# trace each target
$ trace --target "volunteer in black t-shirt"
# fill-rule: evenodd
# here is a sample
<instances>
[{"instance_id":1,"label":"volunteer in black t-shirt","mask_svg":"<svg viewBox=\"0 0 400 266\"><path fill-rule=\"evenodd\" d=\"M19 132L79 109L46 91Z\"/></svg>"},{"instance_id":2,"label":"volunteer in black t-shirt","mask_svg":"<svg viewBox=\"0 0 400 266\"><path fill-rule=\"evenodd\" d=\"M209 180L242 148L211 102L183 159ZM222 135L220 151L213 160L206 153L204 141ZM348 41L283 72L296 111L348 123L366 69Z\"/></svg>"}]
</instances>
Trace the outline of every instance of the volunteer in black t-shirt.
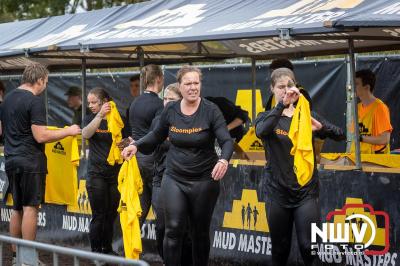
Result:
<instances>
[{"instance_id":1,"label":"volunteer in black t-shirt","mask_svg":"<svg viewBox=\"0 0 400 266\"><path fill-rule=\"evenodd\" d=\"M157 147L154 153L155 165L155 175L153 179L152 204L156 219L156 236L157 248L160 256L164 259L163 252L163 245L165 230L165 225L163 201L160 196L161 188L161 183L166 167L166 157L170 144L168 140L165 140L162 144ZM181 265L190 266L192 265L192 258L191 253L192 245L189 230L185 230L183 241L183 249L181 261ZM179 83L174 83L167 86L164 90L163 94L164 106L171 102L179 100L183 97L182 96L179 90ZM154 118L151 126L151 130L155 128L159 122L161 114L159 114ZM189 224L187 224L187 228L189 228Z\"/></svg>"},{"instance_id":2,"label":"volunteer in black t-shirt","mask_svg":"<svg viewBox=\"0 0 400 266\"><path fill-rule=\"evenodd\" d=\"M249 121L248 112L240 108L240 106L236 106L234 103L223 97L212 97L204 97L208 100L214 103L218 106L222 113L226 121L229 132L232 138L238 143L242 138L245 132L244 124Z\"/></svg>"},{"instance_id":3,"label":"volunteer in black t-shirt","mask_svg":"<svg viewBox=\"0 0 400 266\"><path fill-rule=\"evenodd\" d=\"M208 265L210 245L209 233L211 218L219 193L219 180L226 174L228 163L233 151L233 143L221 112L216 105L209 101L200 97L201 83L201 73L199 69L192 66L183 66L178 72L177 77L183 98L182 100L168 104L161 114L160 120L156 128L145 136L123 150L124 158L130 159L138 150L142 152L151 152L168 137L170 142L170 147L167 154L166 168L161 185L161 199L164 203L165 215L164 261L167 266L180 264L182 248L182 240L187 219L189 220L192 233L193 255L193 265ZM217 156L214 146L215 139L217 139L222 150L221 157Z\"/></svg>"},{"instance_id":4,"label":"volunteer in black t-shirt","mask_svg":"<svg viewBox=\"0 0 400 266\"><path fill-rule=\"evenodd\" d=\"M57 141L68 136L73 136L80 133L80 128L76 125L58 130L51 130L47 129L45 107L43 100L39 95L45 90L48 79L48 71L45 66L36 63L27 66L23 72L21 85L7 94L2 105L1 119L3 128L5 147L4 146L5 160L5 169L10 183L9 190L12 194L13 202L13 209L10 222L10 236L17 238L22 238L28 240L35 240L36 236L38 207L44 201L45 180L47 169L45 150L44 143ZM13 260L15 260L15 246L13 246L14 256Z\"/></svg>"},{"instance_id":5,"label":"volunteer in black t-shirt","mask_svg":"<svg viewBox=\"0 0 400 266\"><path fill-rule=\"evenodd\" d=\"M149 132L152 121L157 114L163 110L163 101L158 97L158 93L163 89L163 73L161 67L154 65L147 65L141 71L146 88L143 94L142 94L133 101L130 107L129 114L129 121L132 132L132 136L133 140L137 140L143 137ZM146 155L139 152L136 156L143 183L143 191L140 196L140 200L142 209L142 214L139 220L141 226L144 222L151 206L152 188L152 182L154 174L154 158L153 154Z\"/></svg>"},{"instance_id":6,"label":"volunteer in black t-shirt","mask_svg":"<svg viewBox=\"0 0 400 266\"><path fill-rule=\"evenodd\" d=\"M297 101L300 93L295 84L294 74L289 68L279 68L271 74L271 89L277 101L277 105L269 111L260 114L256 120L256 134L263 142L268 158L265 173L268 195L271 200L268 219L270 229L272 245L272 257L273 265L282 266L286 264L291 249L292 229L294 223L300 250L305 265L312 265L314 258L311 252L311 223L316 223L320 221L319 190L318 174L316 164L310 181L303 186L299 185L294 169L294 158L290 153L293 144L288 136L294 110L293 104ZM320 122L312 118L312 126L313 132L333 138L340 138L344 135L343 131L324 121Z\"/></svg>"},{"instance_id":7,"label":"volunteer in black t-shirt","mask_svg":"<svg viewBox=\"0 0 400 266\"><path fill-rule=\"evenodd\" d=\"M90 238L91 248L93 252L117 255L112 249L113 226L117 213L120 198L120 194L117 187L118 183L118 175L120 168L119 163L112 166L107 162L108 155L112 144L112 136L108 128L106 116L111 110L109 102L111 100L107 92L100 88L91 89L87 97L89 107L93 114L86 117L84 123L85 127L82 130L82 137L89 140L89 152L87 176L87 188L89 200L92 212L92 218L90 224L90 230L89 234Z\"/></svg>"}]
</instances>

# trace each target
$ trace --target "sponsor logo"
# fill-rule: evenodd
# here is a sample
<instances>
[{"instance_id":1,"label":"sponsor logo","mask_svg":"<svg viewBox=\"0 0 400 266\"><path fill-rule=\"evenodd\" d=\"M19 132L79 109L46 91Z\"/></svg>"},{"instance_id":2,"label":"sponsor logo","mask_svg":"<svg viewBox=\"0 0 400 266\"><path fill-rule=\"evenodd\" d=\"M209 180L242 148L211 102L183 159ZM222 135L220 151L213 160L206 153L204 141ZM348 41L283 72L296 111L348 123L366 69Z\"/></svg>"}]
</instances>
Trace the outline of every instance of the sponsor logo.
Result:
<instances>
[{"instance_id":1,"label":"sponsor logo","mask_svg":"<svg viewBox=\"0 0 400 266\"><path fill-rule=\"evenodd\" d=\"M92 214L87 191L86 186L86 180L81 179L79 182L77 194L77 198L73 205L67 205L67 212L73 213L73 215L63 214L62 230L73 231L88 233L89 231L90 219L91 218L87 216ZM84 214L86 216L77 216L74 214Z\"/></svg>"},{"instance_id":2,"label":"sponsor logo","mask_svg":"<svg viewBox=\"0 0 400 266\"><path fill-rule=\"evenodd\" d=\"M52 152L57 154L66 155L65 149L64 148L61 143L62 142L56 142L56 143L52 149Z\"/></svg>"},{"instance_id":3,"label":"sponsor logo","mask_svg":"<svg viewBox=\"0 0 400 266\"><path fill-rule=\"evenodd\" d=\"M294 3L279 9L270 10L265 13L258 16L247 21L225 25L221 27L211 30L212 32L227 31L243 29L252 29L271 27L275 27L284 25L303 24L308 24L322 22L330 20L344 16L346 14L346 10L356 7L365 0L299 0L301 1L289 2L290 3ZM288 1L284 2L288 4Z\"/></svg>"},{"instance_id":4,"label":"sponsor logo","mask_svg":"<svg viewBox=\"0 0 400 266\"><path fill-rule=\"evenodd\" d=\"M203 128L197 128L183 129L175 128L177 127L174 126L170 127L170 131L177 133L186 134L190 134L197 133L203 130L201 129Z\"/></svg>"},{"instance_id":5,"label":"sponsor logo","mask_svg":"<svg viewBox=\"0 0 400 266\"><path fill-rule=\"evenodd\" d=\"M79 180L77 199L73 205L68 205L67 208L67 212L74 213L91 215L92 214L90 205L87 191L86 186L86 180Z\"/></svg>"},{"instance_id":6,"label":"sponsor logo","mask_svg":"<svg viewBox=\"0 0 400 266\"><path fill-rule=\"evenodd\" d=\"M240 200L234 200L232 206L232 212L225 212L224 217L223 223L222 227L229 228L247 230L265 232L269 232L269 228L266 217L265 202L259 202L258 199L256 190L252 190L244 189L242 192L242 196Z\"/></svg>"},{"instance_id":7,"label":"sponsor logo","mask_svg":"<svg viewBox=\"0 0 400 266\"><path fill-rule=\"evenodd\" d=\"M249 150L252 151L263 151L264 149L262 144L261 141L259 141L258 139L256 140L250 145Z\"/></svg>"},{"instance_id":8,"label":"sponsor logo","mask_svg":"<svg viewBox=\"0 0 400 266\"><path fill-rule=\"evenodd\" d=\"M264 235L269 232L269 228L266 216L265 202L259 202L256 190L244 189L240 200L233 200L231 211L225 212L222 226L222 230L214 232L213 248L231 251L237 251L252 254L271 255L271 240L269 236Z\"/></svg>"},{"instance_id":9,"label":"sponsor logo","mask_svg":"<svg viewBox=\"0 0 400 266\"><path fill-rule=\"evenodd\" d=\"M355 7L362 3L365 0L300 0L291 5L284 8L280 9L271 10L253 19L263 19L277 17L285 16L302 15L313 13L329 11L333 9L350 9Z\"/></svg>"},{"instance_id":10,"label":"sponsor logo","mask_svg":"<svg viewBox=\"0 0 400 266\"><path fill-rule=\"evenodd\" d=\"M141 228L141 238L151 240L156 240L156 236L155 225L154 220L155 222L156 217L152 207L150 207L150 209L146 218L146 220L143 224Z\"/></svg>"},{"instance_id":11,"label":"sponsor logo","mask_svg":"<svg viewBox=\"0 0 400 266\"><path fill-rule=\"evenodd\" d=\"M167 27L189 27L199 22L204 18L200 16L207 11L203 9L206 4L189 4L178 8L170 10L170 9L163 10L159 12L144 19L138 20L134 20L120 24L115 26L116 29L124 29L136 27L145 27L150 28Z\"/></svg>"}]
</instances>

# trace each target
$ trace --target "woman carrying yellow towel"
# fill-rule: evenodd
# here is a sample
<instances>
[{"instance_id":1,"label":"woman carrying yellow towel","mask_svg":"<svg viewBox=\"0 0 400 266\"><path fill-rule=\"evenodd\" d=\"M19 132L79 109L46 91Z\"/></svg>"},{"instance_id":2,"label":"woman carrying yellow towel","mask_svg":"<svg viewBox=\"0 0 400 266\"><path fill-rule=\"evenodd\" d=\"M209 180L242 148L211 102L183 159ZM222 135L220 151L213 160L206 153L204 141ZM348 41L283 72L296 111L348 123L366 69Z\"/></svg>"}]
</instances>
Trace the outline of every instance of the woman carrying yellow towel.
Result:
<instances>
[{"instance_id":1,"label":"woman carrying yellow towel","mask_svg":"<svg viewBox=\"0 0 400 266\"><path fill-rule=\"evenodd\" d=\"M90 90L87 98L89 107L92 113L86 117L82 131L82 137L89 140L89 152L87 176L87 189L92 212L92 216L89 234L92 252L94 252L117 255L112 249L113 226L116 217L120 198L120 194L117 188L118 182L118 174L121 166L120 161L115 159L110 163L110 154L115 153L110 151L115 145L113 142L113 134L114 128L109 128L111 125L107 121L112 113L118 112L107 92L101 88L95 88Z\"/></svg>"},{"instance_id":2,"label":"woman carrying yellow towel","mask_svg":"<svg viewBox=\"0 0 400 266\"><path fill-rule=\"evenodd\" d=\"M314 258L311 252L311 223L318 223L320 219L319 192L319 184L312 142L313 134L333 138L342 137L343 131L317 116L319 120L312 118L308 101L298 90L293 72L287 68L280 68L273 71L271 75L271 90L277 103L271 110L261 113L256 120L256 134L263 142L267 156L267 164L265 170L265 175L270 206L268 210L268 220L270 228L272 245L272 265L285 266L290 254L293 224L295 225L298 244L305 265L312 265Z\"/></svg>"}]
</instances>

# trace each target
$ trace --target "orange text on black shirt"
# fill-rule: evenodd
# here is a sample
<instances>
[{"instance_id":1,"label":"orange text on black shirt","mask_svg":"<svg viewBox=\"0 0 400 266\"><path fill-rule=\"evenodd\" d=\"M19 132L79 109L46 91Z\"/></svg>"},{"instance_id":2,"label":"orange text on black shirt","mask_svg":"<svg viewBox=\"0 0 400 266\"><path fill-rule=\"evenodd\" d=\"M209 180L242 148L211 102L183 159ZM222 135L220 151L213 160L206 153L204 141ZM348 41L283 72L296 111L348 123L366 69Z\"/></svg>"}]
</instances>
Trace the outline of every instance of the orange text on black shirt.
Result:
<instances>
[{"instance_id":1,"label":"orange text on black shirt","mask_svg":"<svg viewBox=\"0 0 400 266\"><path fill-rule=\"evenodd\" d=\"M201 129L203 128L197 128L183 129L179 129L174 126L171 126L170 129L170 131L177 133L186 134L190 134L197 133L203 130Z\"/></svg>"},{"instance_id":2,"label":"orange text on black shirt","mask_svg":"<svg viewBox=\"0 0 400 266\"><path fill-rule=\"evenodd\" d=\"M284 135L287 136L288 134L289 133L284 130L278 129L277 129L275 130L276 134L280 135Z\"/></svg>"},{"instance_id":3,"label":"orange text on black shirt","mask_svg":"<svg viewBox=\"0 0 400 266\"><path fill-rule=\"evenodd\" d=\"M110 133L110 131L108 130L97 129L96 132L99 133Z\"/></svg>"}]
</instances>

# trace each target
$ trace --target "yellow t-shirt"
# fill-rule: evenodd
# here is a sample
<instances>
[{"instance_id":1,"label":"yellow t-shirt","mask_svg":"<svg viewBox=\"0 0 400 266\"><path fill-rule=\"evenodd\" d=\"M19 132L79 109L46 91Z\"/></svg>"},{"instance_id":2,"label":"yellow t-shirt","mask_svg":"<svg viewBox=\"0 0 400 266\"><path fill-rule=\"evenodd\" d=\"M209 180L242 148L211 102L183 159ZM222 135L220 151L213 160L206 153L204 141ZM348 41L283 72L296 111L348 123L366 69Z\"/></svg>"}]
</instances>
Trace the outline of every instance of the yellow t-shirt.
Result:
<instances>
[{"instance_id":1,"label":"yellow t-shirt","mask_svg":"<svg viewBox=\"0 0 400 266\"><path fill-rule=\"evenodd\" d=\"M47 167L48 173L46 177L45 196L45 202L50 203L64 205L73 205L77 197L78 184L77 167L79 164L79 155L77 137L73 137L69 136L59 141L45 144L45 151L47 158ZM50 128L53 129L57 128Z\"/></svg>"},{"instance_id":2,"label":"yellow t-shirt","mask_svg":"<svg viewBox=\"0 0 400 266\"><path fill-rule=\"evenodd\" d=\"M118 176L118 189L121 195L118 211L120 212L120 220L123 237L124 249L126 258L134 259L138 259L140 254L142 251L141 234L139 221L142 211L139 198L139 194L141 194L143 189L143 185L136 157L133 157L132 159L123 163Z\"/></svg>"}]
</instances>

